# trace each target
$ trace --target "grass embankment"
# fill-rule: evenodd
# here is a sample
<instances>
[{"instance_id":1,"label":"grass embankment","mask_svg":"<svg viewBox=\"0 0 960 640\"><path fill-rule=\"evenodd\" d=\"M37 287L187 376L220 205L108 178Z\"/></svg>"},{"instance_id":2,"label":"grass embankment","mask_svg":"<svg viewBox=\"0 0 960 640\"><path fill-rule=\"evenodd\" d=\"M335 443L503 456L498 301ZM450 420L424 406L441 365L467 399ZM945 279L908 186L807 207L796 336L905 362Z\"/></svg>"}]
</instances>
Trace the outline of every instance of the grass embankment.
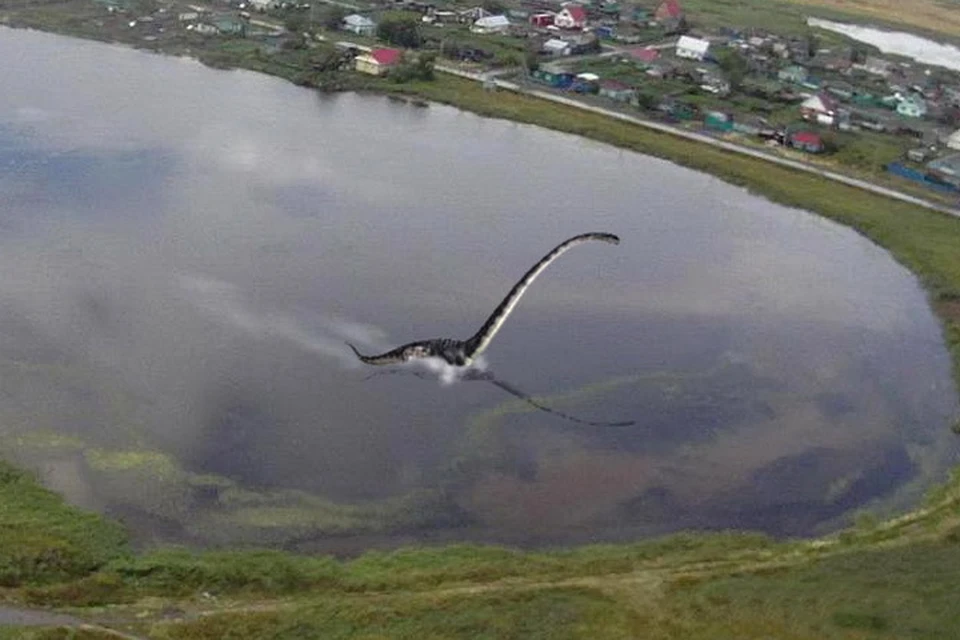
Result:
<instances>
[{"instance_id":1,"label":"grass embankment","mask_svg":"<svg viewBox=\"0 0 960 640\"><path fill-rule=\"evenodd\" d=\"M198 639L245 638L688 638L943 638L960 624L960 611L955 606L955 568L960 562L960 473L930 496L927 507L890 522L865 525L822 540L779 543L751 534L683 534L632 544L587 546L569 550L525 552L502 548L467 545L369 553L352 560L297 556L280 552L194 552L168 550L137 556L126 550L111 524L68 507L22 474L7 471L3 492L4 523L24 523L11 540L9 527L0 527L0 549L17 543L26 529L76 544L79 558L96 550L100 567L67 572L43 566L8 583L7 597L31 604L68 606L99 624L154 638ZM73 635L52 628L15 636L0 629L0 637L105 638L103 631L91 630Z\"/></svg>"}]
</instances>

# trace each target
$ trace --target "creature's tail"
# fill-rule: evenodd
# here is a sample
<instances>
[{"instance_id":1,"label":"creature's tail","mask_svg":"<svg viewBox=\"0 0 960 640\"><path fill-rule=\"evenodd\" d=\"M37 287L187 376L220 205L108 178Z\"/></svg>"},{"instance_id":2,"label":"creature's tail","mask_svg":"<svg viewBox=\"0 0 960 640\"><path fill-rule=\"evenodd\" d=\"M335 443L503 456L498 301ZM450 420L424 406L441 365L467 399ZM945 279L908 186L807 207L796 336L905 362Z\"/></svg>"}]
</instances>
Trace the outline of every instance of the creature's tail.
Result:
<instances>
[{"instance_id":1,"label":"creature's tail","mask_svg":"<svg viewBox=\"0 0 960 640\"><path fill-rule=\"evenodd\" d=\"M352 344L347 342L347 344L359 359L366 364L373 365L385 365L398 363L406 361L402 353L403 347L378 355L372 356L364 355Z\"/></svg>"}]
</instances>

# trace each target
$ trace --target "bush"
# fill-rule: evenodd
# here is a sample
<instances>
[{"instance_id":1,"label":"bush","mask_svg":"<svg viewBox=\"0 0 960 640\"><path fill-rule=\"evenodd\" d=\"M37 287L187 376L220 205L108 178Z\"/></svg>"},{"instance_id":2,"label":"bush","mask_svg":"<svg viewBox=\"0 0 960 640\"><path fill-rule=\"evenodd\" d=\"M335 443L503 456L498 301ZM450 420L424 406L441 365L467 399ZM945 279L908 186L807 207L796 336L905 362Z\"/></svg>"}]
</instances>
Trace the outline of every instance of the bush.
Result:
<instances>
[{"instance_id":1,"label":"bush","mask_svg":"<svg viewBox=\"0 0 960 640\"><path fill-rule=\"evenodd\" d=\"M39 584L87 575L111 560L126 554L126 536L120 525L108 521L99 515L85 512L65 504L60 496L40 486L33 477L0 461L0 585L14 587L30 584Z\"/></svg>"}]
</instances>

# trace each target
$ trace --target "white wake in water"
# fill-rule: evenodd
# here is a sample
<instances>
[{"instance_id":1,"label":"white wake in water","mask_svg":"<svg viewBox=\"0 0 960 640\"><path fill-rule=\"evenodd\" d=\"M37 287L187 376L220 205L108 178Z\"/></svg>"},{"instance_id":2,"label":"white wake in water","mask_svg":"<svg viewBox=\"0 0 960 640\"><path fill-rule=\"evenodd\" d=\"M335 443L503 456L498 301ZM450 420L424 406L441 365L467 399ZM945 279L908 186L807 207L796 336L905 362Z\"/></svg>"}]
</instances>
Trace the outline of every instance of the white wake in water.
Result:
<instances>
[{"instance_id":1,"label":"white wake in water","mask_svg":"<svg viewBox=\"0 0 960 640\"><path fill-rule=\"evenodd\" d=\"M385 332L375 326L345 320L341 318L319 317L309 330L290 315L274 311L264 312L254 308L236 285L216 279L191 275L178 277L180 286L188 295L192 303L209 318L261 339L280 339L311 353L334 358L343 366L354 369L364 366L356 358L345 342L356 343L372 351L384 351L390 348L385 340ZM468 367L456 367L439 358L418 359L399 366L425 369L436 377L443 386L450 386L469 371L486 371L486 360L481 356Z\"/></svg>"},{"instance_id":2,"label":"white wake in water","mask_svg":"<svg viewBox=\"0 0 960 640\"><path fill-rule=\"evenodd\" d=\"M359 364L344 342L349 340L368 345L383 344L384 332L372 326L328 317L318 318L320 330L308 329L290 315L274 311L264 312L255 309L236 285L214 279L194 276L180 276L179 281L181 286L188 294L195 306L213 320L243 331L253 337L280 339L297 346L305 351L338 359L342 365L354 368Z\"/></svg>"}]
</instances>

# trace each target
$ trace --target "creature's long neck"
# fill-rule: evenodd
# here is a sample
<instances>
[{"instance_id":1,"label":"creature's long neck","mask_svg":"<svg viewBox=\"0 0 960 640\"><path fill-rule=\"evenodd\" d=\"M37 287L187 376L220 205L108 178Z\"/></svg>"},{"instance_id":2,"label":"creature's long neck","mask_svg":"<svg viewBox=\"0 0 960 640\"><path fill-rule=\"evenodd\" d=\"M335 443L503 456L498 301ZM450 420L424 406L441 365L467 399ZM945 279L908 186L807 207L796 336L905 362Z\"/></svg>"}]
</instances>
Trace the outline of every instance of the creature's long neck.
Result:
<instances>
[{"instance_id":1,"label":"creature's long neck","mask_svg":"<svg viewBox=\"0 0 960 640\"><path fill-rule=\"evenodd\" d=\"M616 244L620 240L611 234L599 233L588 233L576 236L567 240L556 247L546 255L522 276L496 308L476 334L464 342L464 351L467 358L471 360L481 354L496 334L528 288L541 272L566 251L576 245L591 240L599 240Z\"/></svg>"}]
</instances>

